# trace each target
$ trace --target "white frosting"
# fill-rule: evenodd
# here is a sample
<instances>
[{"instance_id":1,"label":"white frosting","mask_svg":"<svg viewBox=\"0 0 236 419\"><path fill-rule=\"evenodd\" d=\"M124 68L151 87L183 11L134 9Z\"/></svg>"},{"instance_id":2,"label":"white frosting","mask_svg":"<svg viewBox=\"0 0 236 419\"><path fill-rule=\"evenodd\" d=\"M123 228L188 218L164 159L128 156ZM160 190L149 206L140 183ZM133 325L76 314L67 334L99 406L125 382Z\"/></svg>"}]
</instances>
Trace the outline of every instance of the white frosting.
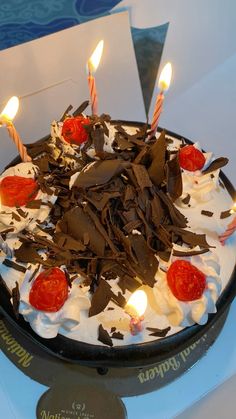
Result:
<instances>
[{"instance_id":1,"label":"white frosting","mask_svg":"<svg viewBox=\"0 0 236 419\"><path fill-rule=\"evenodd\" d=\"M215 193L219 190L219 174L220 170L216 170L212 172L204 174L203 172L210 164L214 160L213 153L203 153L205 160L205 164L201 170L194 171L190 171L183 169L182 173L183 189L183 193L182 197L177 201L181 207L185 206L181 199L185 198L189 193L190 197L190 201L191 206L195 206L201 203L207 202L213 198ZM194 143L194 147L200 151L202 151L199 143Z\"/></svg>"},{"instance_id":2,"label":"white frosting","mask_svg":"<svg viewBox=\"0 0 236 419\"><path fill-rule=\"evenodd\" d=\"M88 310L90 306L90 301L87 295L88 287L79 288L80 280L74 280L70 289L68 298L61 309L56 312L47 312L38 310L31 306L29 302L29 293L34 281L29 282L30 277L33 273L29 270L27 270L22 284L20 288L20 304L19 311L30 324L33 330L40 336L46 338L52 338L56 337L60 328L66 331L70 331L80 324L80 312L83 310Z\"/></svg>"},{"instance_id":3,"label":"white frosting","mask_svg":"<svg viewBox=\"0 0 236 419\"><path fill-rule=\"evenodd\" d=\"M37 209L31 209L24 206L21 207L22 209L28 215L24 218L17 212L15 207L10 207L3 205L1 206L0 217L0 232L4 230L9 227L14 227L14 232L12 233L17 233L27 227L30 230L34 230L38 221L43 222L48 217L51 208L47 205L42 205L41 203L41 207ZM26 163L20 163L13 167L8 168L0 177L0 182L4 177L9 176L19 176L29 178L34 178L38 171L38 168L31 161ZM34 199L40 200L46 204L49 202L54 204L57 198L55 195L49 195L43 192L39 189L37 195ZM20 221L12 219L12 211L16 213L20 217ZM9 223L13 222L12 225Z\"/></svg>"},{"instance_id":4,"label":"white frosting","mask_svg":"<svg viewBox=\"0 0 236 419\"><path fill-rule=\"evenodd\" d=\"M206 287L202 295L199 299L193 301L185 302L178 300L173 294L167 283L167 277L166 273L159 269L156 276L157 281L153 289L158 313L163 314L167 317L171 325L185 327L197 323L202 325L206 323L208 318L208 314L216 312L215 304L222 288L221 281L219 276L220 268L217 256L209 251L208 253L195 256L185 257L181 257L181 259L188 260L193 265L197 267L206 277ZM175 259L176 261L180 258L171 257L169 266ZM183 248L175 245L174 248L183 251Z\"/></svg>"}]
</instances>

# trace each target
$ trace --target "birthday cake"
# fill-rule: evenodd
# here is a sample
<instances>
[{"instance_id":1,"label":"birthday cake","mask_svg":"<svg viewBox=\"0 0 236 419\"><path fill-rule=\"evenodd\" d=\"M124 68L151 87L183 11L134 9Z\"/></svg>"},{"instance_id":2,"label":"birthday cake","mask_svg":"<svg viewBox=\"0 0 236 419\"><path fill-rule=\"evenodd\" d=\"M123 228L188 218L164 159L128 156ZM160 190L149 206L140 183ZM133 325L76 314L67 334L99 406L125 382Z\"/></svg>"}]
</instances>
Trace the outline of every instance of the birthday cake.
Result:
<instances>
[{"instance_id":1,"label":"birthday cake","mask_svg":"<svg viewBox=\"0 0 236 419\"><path fill-rule=\"evenodd\" d=\"M203 152L199 143L189 144L164 130L152 136L147 125L113 121L106 115L88 117L84 115L88 103L84 102L73 114L70 106L59 121L53 121L50 136L27 147L27 151L32 160L25 163L12 163L0 176L1 209L0 216L0 229L2 241L1 264L1 290L7 290L13 309L16 322L28 322L35 333L46 341L61 335L71 341L108 347L112 351L116 347L163 340L173 335L178 336L184 330L197 323L203 327L212 313L216 313L218 300L230 281L235 264L236 244L233 235L224 247L219 241L219 237L233 217L232 212L233 201L220 176L220 169L227 163L227 159ZM148 304L141 310L143 299L133 303L131 298L138 289ZM132 320L138 327L135 332L132 328Z\"/></svg>"}]
</instances>

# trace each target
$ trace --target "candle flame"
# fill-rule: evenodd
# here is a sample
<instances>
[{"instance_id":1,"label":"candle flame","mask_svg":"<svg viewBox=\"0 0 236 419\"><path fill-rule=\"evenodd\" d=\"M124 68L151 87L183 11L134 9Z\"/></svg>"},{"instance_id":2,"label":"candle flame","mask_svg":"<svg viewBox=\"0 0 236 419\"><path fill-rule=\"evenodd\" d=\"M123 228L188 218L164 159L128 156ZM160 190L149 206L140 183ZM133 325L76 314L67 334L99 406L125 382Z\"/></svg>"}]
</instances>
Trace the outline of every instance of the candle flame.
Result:
<instances>
[{"instance_id":1,"label":"candle flame","mask_svg":"<svg viewBox=\"0 0 236 419\"><path fill-rule=\"evenodd\" d=\"M0 115L0 119L11 121L13 120L18 110L19 106L19 101L18 97L14 96L10 98Z\"/></svg>"},{"instance_id":2,"label":"candle flame","mask_svg":"<svg viewBox=\"0 0 236 419\"><path fill-rule=\"evenodd\" d=\"M102 39L97 45L93 53L89 59L88 62L88 69L90 73L95 72L97 69L99 65L101 58L103 50L104 42Z\"/></svg>"},{"instance_id":3,"label":"candle flame","mask_svg":"<svg viewBox=\"0 0 236 419\"><path fill-rule=\"evenodd\" d=\"M158 84L159 88L163 91L168 90L168 89L170 85L172 74L172 67L170 62L168 62L164 67L160 75L160 76Z\"/></svg>"},{"instance_id":4,"label":"candle flame","mask_svg":"<svg viewBox=\"0 0 236 419\"><path fill-rule=\"evenodd\" d=\"M146 309L147 305L147 297L146 293L142 290L136 290L131 296L128 301L125 307L125 311L132 317L136 318L137 317L141 317L144 313Z\"/></svg>"},{"instance_id":5,"label":"candle flame","mask_svg":"<svg viewBox=\"0 0 236 419\"><path fill-rule=\"evenodd\" d=\"M234 214L236 211L236 202L235 202L231 210L230 209L230 214Z\"/></svg>"}]
</instances>

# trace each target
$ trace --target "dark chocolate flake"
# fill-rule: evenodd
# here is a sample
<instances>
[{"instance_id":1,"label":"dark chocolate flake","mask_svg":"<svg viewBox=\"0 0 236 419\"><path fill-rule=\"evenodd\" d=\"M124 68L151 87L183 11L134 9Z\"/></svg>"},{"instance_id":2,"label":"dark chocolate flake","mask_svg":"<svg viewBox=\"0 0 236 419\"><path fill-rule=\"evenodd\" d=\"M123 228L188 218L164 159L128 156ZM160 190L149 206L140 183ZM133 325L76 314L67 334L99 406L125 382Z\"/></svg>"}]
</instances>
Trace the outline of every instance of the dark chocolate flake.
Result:
<instances>
[{"instance_id":1,"label":"dark chocolate flake","mask_svg":"<svg viewBox=\"0 0 236 419\"><path fill-rule=\"evenodd\" d=\"M112 293L110 285L104 280L101 280L100 283L92 297L91 306L89 312L89 317L91 317L98 314L105 309L107 305L111 299L113 293Z\"/></svg>"},{"instance_id":2,"label":"dark chocolate flake","mask_svg":"<svg viewBox=\"0 0 236 419\"><path fill-rule=\"evenodd\" d=\"M102 324L100 324L98 330L98 341L99 341L111 347L113 346L113 343L111 338L108 332L103 328Z\"/></svg>"},{"instance_id":3,"label":"dark chocolate flake","mask_svg":"<svg viewBox=\"0 0 236 419\"><path fill-rule=\"evenodd\" d=\"M151 336L160 337L165 337L167 334L171 329L171 327L168 327L164 329L155 328L147 327L146 329L152 333L148 334Z\"/></svg>"},{"instance_id":4,"label":"dark chocolate flake","mask_svg":"<svg viewBox=\"0 0 236 419\"><path fill-rule=\"evenodd\" d=\"M168 161L166 165L167 185L167 190L172 200L174 201L182 195L182 189L183 191L182 182L182 178L181 171L179 163L179 158L177 153L175 157Z\"/></svg>"},{"instance_id":5,"label":"dark chocolate flake","mask_svg":"<svg viewBox=\"0 0 236 419\"><path fill-rule=\"evenodd\" d=\"M12 290L12 300L13 310L16 317L17 318L19 318L19 311L20 297L19 286L17 281L15 282L15 286Z\"/></svg>"},{"instance_id":6,"label":"dark chocolate flake","mask_svg":"<svg viewBox=\"0 0 236 419\"><path fill-rule=\"evenodd\" d=\"M225 166L228 162L228 158L222 157L215 159L206 169L202 171L203 174L207 174L213 171L220 169Z\"/></svg>"},{"instance_id":7,"label":"dark chocolate flake","mask_svg":"<svg viewBox=\"0 0 236 419\"><path fill-rule=\"evenodd\" d=\"M119 331L117 332L113 332L112 335L112 339L124 340L122 339L124 339L124 335L120 332Z\"/></svg>"},{"instance_id":8,"label":"dark chocolate flake","mask_svg":"<svg viewBox=\"0 0 236 419\"><path fill-rule=\"evenodd\" d=\"M206 216L211 217L213 216L213 212L205 210L203 210L202 209L201 214Z\"/></svg>"},{"instance_id":9,"label":"dark chocolate flake","mask_svg":"<svg viewBox=\"0 0 236 419\"><path fill-rule=\"evenodd\" d=\"M231 210L225 210L227 211L222 211L220 215L220 219L228 218L231 214L231 211L230 213Z\"/></svg>"},{"instance_id":10,"label":"dark chocolate flake","mask_svg":"<svg viewBox=\"0 0 236 419\"><path fill-rule=\"evenodd\" d=\"M186 205L188 205L190 201L191 197L190 194L187 194L185 198L182 199L182 202Z\"/></svg>"},{"instance_id":11,"label":"dark chocolate flake","mask_svg":"<svg viewBox=\"0 0 236 419\"><path fill-rule=\"evenodd\" d=\"M39 209L41 206L42 200L40 199L36 200L29 201L26 205L26 208L33 209Z\"/></svg>"},{"instance_id":12,"label":"dark chocolate flake","mask_svg":"<svg viewBox=\"0 0 236 419\"><path fill-rule=\"evenodd\" d=\"M12 219L18 222L22 221L21 220L21 217L15 213L13 211L12 213Z\"/></svg>"},{"instance_id":13,"label":"dark chocolate flake","mask_svg":"<svg viewBox=\"0 0 236 419\"><path fill-rule=\"evenodd\" d=\"M5 259L2 263L4 265L8 267L16 270L17 271L24 273L26 272L26 268L24 266L20 265L13 261L9 259Z\"/></svg>"}]
</instances>

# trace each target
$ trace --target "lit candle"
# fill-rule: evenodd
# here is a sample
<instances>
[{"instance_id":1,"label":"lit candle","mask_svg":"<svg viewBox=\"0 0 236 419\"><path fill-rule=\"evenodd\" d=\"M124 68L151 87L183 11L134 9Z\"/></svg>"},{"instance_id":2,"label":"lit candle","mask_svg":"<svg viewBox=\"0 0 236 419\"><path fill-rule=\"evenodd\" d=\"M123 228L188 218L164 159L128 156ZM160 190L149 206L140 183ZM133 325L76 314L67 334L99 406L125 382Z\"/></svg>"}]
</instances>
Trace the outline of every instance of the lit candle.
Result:
<instances>
[{"instance_id":1,"label":"lit candle","mask_svg":"<svg viewBox=\"0 0 236 419\"><path fill-rule=\"evenodd\" d=\"M87 64L88 76L88 82L90 94L90 98L91 104L92 114L94 115L98 113L98 101L96 87L94 75L93 75L97 69L100 62L100 61L102 54L104 42L102 39L98 44L93 53L89 59Z\"/></svg>"},{"instance_id":2,"label":"lit candle","mask_svg":"<svg viewBox=\"0 0 236 419\"><path fill-rule=\"evenodd\" d=\"M131 318L130 323L130 330L132 335L137 335L142 329L142 320L144 320L144 315L147 305L147 297L146 293L142 290L136 290L131 296L128 301L125 307L125 312L130 315Z\"/></svg>"},{"instance_id":3,"label":"lit candle","mask_svg":"<svg viewBox=\"0 0 236 419\"><path fill-rule=\"evenodd\" d=\"M9 136L11 137L17 148L19 152L21 158L23 162L27 162L32 160L30 156L28 156L26 148L23 144L21 139L15 127L12 122L18 110L19 106L19 99L15 96L13 96L7 103L7 104L3 110L0 115L0 126L5 125L6 125L8 132Z\"/></svg>"},{"instance_id":4,"label":"lit candle","mask_svg":"<svg viewBox=\"0 0 236 419\"><path fill-rule=\"evenodd\" d=\"M219 237L220 242L223 246L225 245L225 241L236 231L236 215L233 220L229 223L224 233L222 233ZM236 201L230 211L231 214L234 214L236 211Z\"/></svg>"},{"instance_id":5,"label":"lit candle","mask_svg":"<svg viewBox=\"0 0 236 419\"><path fill-rule=\"evenodd\" d=\"M12 258L14 256L14 252L8 245L4 240L1 234L0 235L0 250L1 250L8 256L6 257ZM1 197L0 199L0 212L1 210Z\"/></svg>"},{"instance_id":6,"label":"lit candle","mask_svg":"<svg viewBox=\"0 0 236 419\"><path fill-rule=\"evenodd\" d=\"M164 67L160 75L158 86L160 90L160 92L157 97L156 100L151 127L151 131L149 137L155 136L158 126L159 119L162 111L164 99L164 92L169 89L172 73L172 68L171 63L167 63Z\"/></svg>"}]
</instances>

